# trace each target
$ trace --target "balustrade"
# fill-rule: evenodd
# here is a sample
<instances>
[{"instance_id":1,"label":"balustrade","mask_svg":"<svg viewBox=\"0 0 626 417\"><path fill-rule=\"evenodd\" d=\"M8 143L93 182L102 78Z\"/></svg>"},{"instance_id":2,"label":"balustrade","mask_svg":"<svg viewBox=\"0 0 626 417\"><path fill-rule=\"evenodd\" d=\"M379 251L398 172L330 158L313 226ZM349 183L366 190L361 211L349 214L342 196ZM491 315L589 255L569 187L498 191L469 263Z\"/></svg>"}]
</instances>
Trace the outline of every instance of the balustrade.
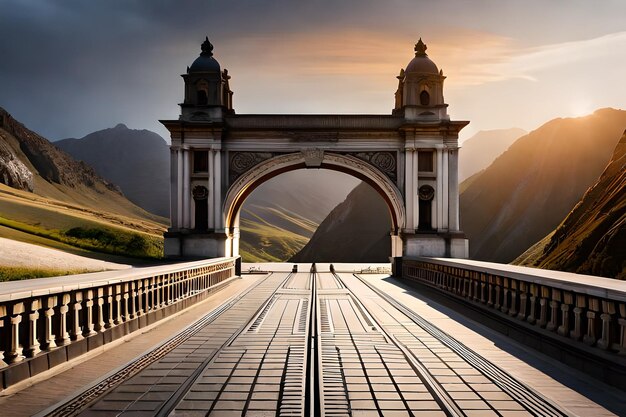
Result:
<instances>
[{"instance_id":1,"label":"balustrade","mask_svg":"<svg viewBox=\"0 0 626 417\"><path fill-rule=\"evenodd\" d=\"M86 343L93 338L101 338L93 346L99 346L142 326L149 324L204 297L214 288L227 279L235 276L236 258L221 258L211 260L122 271L113 271L83 276L49 278L0 284L0 385L0 389L16 382L11 375L26 375L41 371L41 365L26 372L4 373L12 367L28 365L29 360L78 343ZM111 333L117 327L122 328L121 332ZM160 310L166 311L157 316L153 314ZM113 336L103 337L109 331ZM129 327L124 325L131 322L135 324ZM185 300L195 297L191 302Z\"/></svg>"},{"instance_id":2,"label":"balustrade","mask_svg":"<svg viewBox=\"0 0 626 417\"><path fill-rule=\"evenodd\" d=\"M546 330L557 335L611 352L626 355L626 283L610 279L503 265L466 261L421 258L403 261L403 277L423 283L472 302L477 303Z\"/></svg>"}]
</instances>

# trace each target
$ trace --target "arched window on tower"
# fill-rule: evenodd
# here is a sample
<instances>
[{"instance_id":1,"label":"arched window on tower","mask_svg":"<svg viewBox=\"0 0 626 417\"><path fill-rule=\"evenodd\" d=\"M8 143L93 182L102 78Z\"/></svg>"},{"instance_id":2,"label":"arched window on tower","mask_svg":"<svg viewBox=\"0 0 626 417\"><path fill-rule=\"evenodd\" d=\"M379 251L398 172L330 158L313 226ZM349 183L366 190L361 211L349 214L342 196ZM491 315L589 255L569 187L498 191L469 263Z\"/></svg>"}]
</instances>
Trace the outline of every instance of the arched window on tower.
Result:
<instances>
[{"instance_id":1,"label":"arched window on tower","mask_svg":"<svg viewBox=\"0 0 626 417\"><path fill-rule=\"evenodd\" d=\"M208 189L203 186L195 186L192 191L192 193L195 205L195 230L204 231L208 230Z\"/></svg>"},{"instance_id":2,"label":"arched window on tower","mask_svg":"<svg viewBox=\"0 0 626 417\"><path fill-rule=\"evenodd\" d=\"M197 99L196 101L197 105L207 105L208 103L208 93L209 85L207 81L205 80L201 80L196 84L197 90Z\"/></svg>"},{"instance_id":3,"label":"arched window on tower","mask_svg":"<svg viewBox=\"0 0 626 417\"><path fill-rule=\"evenodd\" d=\"M425 90L423 90L420 94L420 103L422 106L426 106L430 105L430 97L429 93Z\"/></svg>"}]
</instances>

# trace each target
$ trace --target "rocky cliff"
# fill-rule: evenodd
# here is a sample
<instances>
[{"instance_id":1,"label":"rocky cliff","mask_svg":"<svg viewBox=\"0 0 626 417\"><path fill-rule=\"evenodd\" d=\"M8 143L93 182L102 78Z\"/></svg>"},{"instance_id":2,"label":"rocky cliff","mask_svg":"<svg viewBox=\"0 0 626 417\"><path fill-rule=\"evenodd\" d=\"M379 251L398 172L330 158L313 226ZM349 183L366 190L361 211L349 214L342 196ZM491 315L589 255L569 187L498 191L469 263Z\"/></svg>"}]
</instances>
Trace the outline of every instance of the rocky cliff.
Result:
<instances>
[{"instance_id":1,"label":"rocky cliff","mask_svg":"<svg viewBox=\"0 0 626 417\"><path fill-rule=\"evenodd\" d=\"M602 109L589 116L580 118L555 119L519 139L486 169L475 176L461 194L460 199L461 226L470 240L470 258L498 262L510 262L557 227L591 185L595 183L607 164L620 137L626 126L626 110Z\"/></svg>"},{"instance_id":2,"label":"rocky cliff","mask_svg":"<svg viewBox=\"0 0 626 417\"><path fill-rule=\"evenodd\" d=\"M13 188L28 191L39 196L72 205L134 217L145 218L161 221L127 200L117 186L101 177L88 164L76 160L66 153L53 145L50 141L27 128L15 119L5 110L0 107L0 182Z\"/></svg>"},{"instance_id":3,"label":"rocky cliff","mask_svg":"<svg viewBox=\"0 0 626 417\"><path fill-rule=\"evenodd\" d=\"M580 201L551 235L550 237L523 254L514 263L519 264L622 279L626 279L626 130L616 147L610 162L595 184L589 188Z\"/></svg>"},{"instance_id":4,"label":"rocky cliff","mask_svg":"<svg viewBox=\"0 0 626 417\"><path fill-rule=\"evenodd\" d=\"M144 209L161 216L169 217L170 168L169 153L169 147L163 138L156 133L146 130L128 129L124 124L119 124L113 128L97 131L79 139L65 139L53 143L58 147L68 153L78 160L83 161L91 166L98 174L119 186L126 197Z\"/></svg>"},{"instance_id":5,"label":"rocky cliff","mask_svg":"<svg viewBox=\"0 0 626 417\"><path fill-rule=\"evenodd\" d=\"M5 110L0 107L0 117L1 121L0 128L4 131L3 139L8 146L10 140L7 134L18 140L20 150L34 168L39 176L46 181L75 188L82 185L93 187L96 182L102 183L112 190L116 190L115 186L99 177L92 168L85 164L77 161L51 144L48 140L28 129L16 120Z\"/></svg>"},{"instance_id":6,"label":"rocky cliff","mask_svg":"<svg viewBox=\"0 0 626 417\"><path fill-rule=\"evenodd\" d=\"M322 261L335 262L388 262L390 254L390 239L391 221L388 207L382 198L372 187L365 183L361 183L346 197L345 201L332 210L319 226L309 241L300 252L289 260L293 262L318 262Z\"/></svg>"}]
</instances>

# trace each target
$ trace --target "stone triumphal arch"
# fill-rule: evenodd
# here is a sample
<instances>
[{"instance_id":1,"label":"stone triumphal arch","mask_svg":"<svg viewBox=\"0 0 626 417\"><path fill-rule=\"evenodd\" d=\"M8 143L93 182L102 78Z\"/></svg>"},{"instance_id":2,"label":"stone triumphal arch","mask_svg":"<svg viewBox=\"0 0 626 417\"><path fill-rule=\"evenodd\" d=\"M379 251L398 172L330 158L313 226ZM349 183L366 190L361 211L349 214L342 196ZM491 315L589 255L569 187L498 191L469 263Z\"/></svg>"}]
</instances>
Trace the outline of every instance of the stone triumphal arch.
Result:
<instances>
[{"instance_id":1,"label":"stone triumphal arch","mask_svg":"<svg viewBox=\"0 0 626 417\"><path fill-rule=\"evenodd\" d=\"M412 256L467 257L468 241L459 229L458 174L458 133L468 122L450 120L443 96L444 74L427 56L425 44L420 40L415 46L415 56L399 75L394 108L390 115L306 115L284 114L236 114L233 107L229 73L213 58L213 45L206 39L202 45L202 52L182 76L186 85L179 120L161 120L171 134L171 227L165 235L165 254L169 257L213 257L239 255L239 213L244 200L258 185L275 176L291 170L324 168L350 174L370 184L388 204L391 220L391 253L393 257Z\"/></svg>"}]
</instances>

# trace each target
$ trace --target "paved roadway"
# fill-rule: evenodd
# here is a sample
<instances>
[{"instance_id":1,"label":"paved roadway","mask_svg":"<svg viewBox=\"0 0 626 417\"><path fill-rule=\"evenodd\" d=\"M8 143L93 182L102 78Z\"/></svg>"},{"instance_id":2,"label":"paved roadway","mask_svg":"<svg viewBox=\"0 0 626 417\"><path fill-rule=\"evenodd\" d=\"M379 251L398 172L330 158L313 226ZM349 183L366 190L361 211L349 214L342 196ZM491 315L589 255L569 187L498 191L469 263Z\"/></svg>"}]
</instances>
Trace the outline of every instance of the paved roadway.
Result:
<instances>
[{"instance_id":1,"label":"paved roadway","mask_svg":"<svg viewBox=\"0 0 626 417\"><path fill-rule=\"evenodd\" d=\"M257 276L255 281L166 341L39 414L61 416L71 415L94 416L132 415L221 416L511 416L614 415L600 406L528 365L520 366L520 361L470 332L462 325L429 306L383 275L357 274L349 272L330 273L327 267L311 273L300 265L300 273L278 271ZM610 398L607 387L595 387ZM592 392L594 387L581 387Z\"/></svg>"}]
</instances>

